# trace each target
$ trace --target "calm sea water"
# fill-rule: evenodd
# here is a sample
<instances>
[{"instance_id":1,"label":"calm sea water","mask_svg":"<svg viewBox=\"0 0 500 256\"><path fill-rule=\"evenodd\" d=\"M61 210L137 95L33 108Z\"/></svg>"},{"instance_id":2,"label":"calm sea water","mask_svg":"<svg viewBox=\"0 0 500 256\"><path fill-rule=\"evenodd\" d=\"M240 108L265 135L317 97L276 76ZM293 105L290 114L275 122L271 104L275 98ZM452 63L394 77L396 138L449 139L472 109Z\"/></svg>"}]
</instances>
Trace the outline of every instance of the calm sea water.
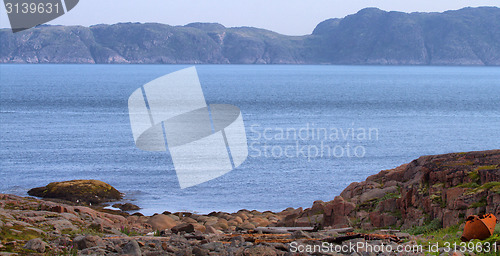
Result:
<instances>
[{"instance_id":1,"label":"calm sea water","mask_svg":"<svg viewBox=\"0 0 500 256\"><path fill-rule=\"evenodd\" d=\"M410 161L422 155L500 148L500 67L405 67L359 66L202 65L197 68L207 102L232 104L240 107L247 130L250 156L240 167L215 180L182 191L179 187L170 156L164 152L145 152L135 148L129 123L127 101L130 94L142 85L160 76L187 67L178 65L0 65L1 107L0 192L25 195L28 189L56 181L75 179L97 179L110 183L125 194L127 199L144 208L143 213L186 210L205 213L212 211L235 211L239 209L280 210L289 207L309 207L314 200L331 200L352 182L364 180L368 176Z\"/></svg>"}]
</instances>

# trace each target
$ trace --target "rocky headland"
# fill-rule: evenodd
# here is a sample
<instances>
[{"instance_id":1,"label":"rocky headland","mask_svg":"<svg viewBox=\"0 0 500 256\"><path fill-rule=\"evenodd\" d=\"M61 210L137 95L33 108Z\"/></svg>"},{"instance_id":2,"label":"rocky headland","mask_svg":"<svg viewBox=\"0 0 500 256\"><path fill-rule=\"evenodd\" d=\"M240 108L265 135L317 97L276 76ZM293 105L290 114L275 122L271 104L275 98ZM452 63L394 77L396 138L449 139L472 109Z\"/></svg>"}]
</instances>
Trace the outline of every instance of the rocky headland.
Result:
<instances>
[{"instance_id":1,"label":"rocky headland","mask_svg":"<svg viewBox=\"0 0 500 256\"><path fill-rule=\"evenodd\" d=\"M105 194L88 193L90 187L86 187L87 194L60 195L61 199L40 199L4 194L0 194L0 255L14 254L23 255L229 255L296 255L297 248L313 248L326 242L341 245L354 242L360 242L372 245L412 246L429 244L435 242L440 246L445 242L459 242L465 220L468 215L490 213L500 216L500 150L492 150L428 156L424 156L394 169L381 171L362 182L354 182L330 202L315 201L310 208L286 209L280 212L241 210L235 213L215 212L205 215L201 215L188 212L166 212L149 216L105 209L99 204L85 206L89 196L96 203L107 201ZM92 184L115 196L121 197L120 193L96 181L73 181L65 183L52 183L45 187L32 190L30 194L42 197L57 197L49 193L70 185ZM315 253L307 251L299 255L343 255L425 255L425 252L410 254L402 254L395 251L379 253L368 252L365 248L357 248L353 251ZM499 225L495 233L487 242L497 242L497 253L500 248ZM440 247L437 255L452 255Z\"/></svg>"}]
</instances>

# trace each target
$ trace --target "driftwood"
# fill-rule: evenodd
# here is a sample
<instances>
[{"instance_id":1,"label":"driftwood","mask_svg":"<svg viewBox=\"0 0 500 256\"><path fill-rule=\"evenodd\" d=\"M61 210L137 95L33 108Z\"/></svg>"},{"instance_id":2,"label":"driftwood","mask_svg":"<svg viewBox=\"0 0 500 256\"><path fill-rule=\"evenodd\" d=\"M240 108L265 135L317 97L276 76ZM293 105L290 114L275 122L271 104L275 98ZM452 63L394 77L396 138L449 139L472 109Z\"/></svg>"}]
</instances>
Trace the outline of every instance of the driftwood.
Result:
<instances>
[{"instance_id":1,"label":"driftwood","mask_svg":"<svg viewBox=\"0 0 500 256\"><path fill-rule=\"evenodd\" d=\"M335 243L339 244L345 241L358 238L363 238L366 240L384 240L386 239L395 242L399 242L400 240L397 236L393 235L373 234L369 234L357 233L347 232L345 236L335 237L331 237L324 239L323 240L323 241L331 243Z\"/></svg>"},{"instance_id":2,"label":"driftwood","mask_svg":"<svg viewBox=\"0 0 500 256\"><path fill-rule=\"evenodd\" d=\"M256 244L267 243L289 243L296 240L297 239L292 238L292 234L291 233L279 234L261 234L255 233L251 234L225 234L222 242L224 243L228 243L232 237L241 237L247 242L251 242ZM308 240L319 240L317 239L309 238Z\"/></svg>"},{"instance_id":3,"label":"driftwood","mask_svg":"<svg viewBox=\"0 0 500 256\"><path fill-rule=\"evenodd\" d=\"M331 232L344 233L350 232L354 231L354 228L350 227L346 228L332 229L326 229L325 231Z\"/></svg>"},{"instance_id":4,"label":"driftwood","mask_svg":"<svg viewBox=\"0 0 500 256\"><path fill-rule=\"evenodd\" d=\"M254 232L258 232L274 234L282 234L289 233L300 230L301 231L311 232L315 231L315 228L311 227L258 227L253 230Z\"/></svg>"},{"instance_id":5,"label":"driftwood","mask_svg":"<svg viewBox=\"0 0 500 256\"><path fill-rule=\"evenodd\" d=\"M206 238L204 236L196 235L186 235L185 238L187 239L191 239L202 240Z\"/></svg>"},{"instance_id":6,"label":"driftwood","mask_svg":"<svg viewBox=\"0 0 500 256\"><path fill-rule=\"evenodd\" d=\"M353 235L349 235L337 237L330 237L323 240L324 241L329 243L333 243L340 244L344 241L345 241L358 238L362 238L364 236L361 234L351 234Z\"/></svg>"},{"instance_id":7,"label":"driftwood","mask_svg":"<svg viewBox=\"0 0 500 256\"><path fill-rule=\"evenodd\" d=\"M314 232L318 229L314 227L258 227L253 230L253 232L259 232L271 234L283 234L290 233L296 231ZM354 229L350 227L349 228L329 229L328 229L324 231L342 233L350 232L354 231Z\"/></svg>"}]
</instances>

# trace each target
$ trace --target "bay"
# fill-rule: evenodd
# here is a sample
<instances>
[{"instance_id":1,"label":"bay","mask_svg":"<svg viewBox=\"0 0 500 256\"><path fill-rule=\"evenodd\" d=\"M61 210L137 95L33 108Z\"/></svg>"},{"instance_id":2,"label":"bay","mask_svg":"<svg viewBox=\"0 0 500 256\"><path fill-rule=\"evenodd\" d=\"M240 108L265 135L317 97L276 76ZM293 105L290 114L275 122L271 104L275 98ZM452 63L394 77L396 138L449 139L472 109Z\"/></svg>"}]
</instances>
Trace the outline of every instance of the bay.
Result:
<instances>
[{"instance_id":1,"label":"bay","mask_svg":"<svg viewBox=\"0 0 500 256\"><path fill-rule=\"evenodd\" d=\"M0 192L26 195L27 190L50 182L75 179L97 179L107 182L126 194L126 199L140 206L145 214L167 211L188 211L206 213L213 211L236 211L242 208L277 211L290 207L308 207L316 200L330 201L352 182L358 182L384 169L390 169L424 155L500 148L500 67L367 66L289 65L196 65L207 103L233 104L241 109L247 133L249 156L241 166L221 177L191 188L180 190L170 156L164 152L145 152L135 147L128 117L127 99L133 91L153 79L190 66L184 65L0 65L1 103Z\"/></svg>"}]
</instances>

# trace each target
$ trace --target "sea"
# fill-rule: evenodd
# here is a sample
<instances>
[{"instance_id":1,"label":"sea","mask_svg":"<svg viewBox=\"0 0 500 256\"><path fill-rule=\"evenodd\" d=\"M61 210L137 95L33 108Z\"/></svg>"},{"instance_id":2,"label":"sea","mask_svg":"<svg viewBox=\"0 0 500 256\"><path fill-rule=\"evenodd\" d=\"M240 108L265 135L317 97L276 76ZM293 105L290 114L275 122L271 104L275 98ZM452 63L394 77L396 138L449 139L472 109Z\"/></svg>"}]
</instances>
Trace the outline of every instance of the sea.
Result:
<instances>
[{"instance_id":1,"label":"sea","mask_svg":"<svg viewBox=\"0 0 500 256\"><path fill-rule=\"evenodd\" d=\"M280 211L289 207L310 207L315 200L330 201L352 182L359 182L382 170L394 168L424 155L495 149L500 148L500 67L494 67L286 65L195 65L207 104L231 104L240 108L245 127L248 147L248 157L240 166L221 177L181 190L169 152L145 152L135 146L128 111L128 98L137 89L152 80L192 65L29 65L1 64L0 69L1 100L0 117L1 132L0 151L0 192L26 196L29 189L45 185L51 182L78 179L97 179L108 183L124 193L124 201L141 206L141 213L148 215L165 211L186 211L198 213L217 211L233 212L242 209Z\"/></svg>"}]
</instances>

